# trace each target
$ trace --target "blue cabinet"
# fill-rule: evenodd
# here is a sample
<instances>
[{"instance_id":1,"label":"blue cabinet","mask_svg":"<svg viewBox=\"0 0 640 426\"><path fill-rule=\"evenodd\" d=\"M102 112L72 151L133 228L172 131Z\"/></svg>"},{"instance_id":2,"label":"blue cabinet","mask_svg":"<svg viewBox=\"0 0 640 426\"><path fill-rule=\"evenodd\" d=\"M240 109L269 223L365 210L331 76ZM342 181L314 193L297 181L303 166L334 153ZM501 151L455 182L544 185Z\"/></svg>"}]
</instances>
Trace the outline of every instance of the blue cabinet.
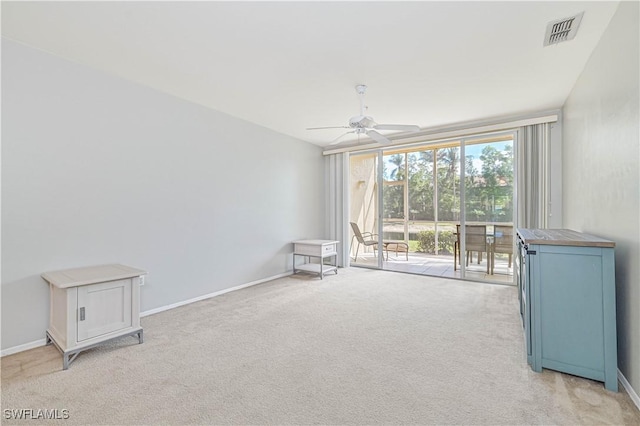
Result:
<instances>
[{"instance_id":1,"label":"blue cabinet","mask_svg":"<svg viewBox=\"0 0 640 426\"><path fill-rule=\"evenodd\" d=\"M518 229L518 252L516 268L521 316L525 333L528 363L534 371L539 372L546 368L604 382L607 389L617 392L617 357L614 258L614 242L586 234L564 229Z\"/></svg>"}]
</instances>

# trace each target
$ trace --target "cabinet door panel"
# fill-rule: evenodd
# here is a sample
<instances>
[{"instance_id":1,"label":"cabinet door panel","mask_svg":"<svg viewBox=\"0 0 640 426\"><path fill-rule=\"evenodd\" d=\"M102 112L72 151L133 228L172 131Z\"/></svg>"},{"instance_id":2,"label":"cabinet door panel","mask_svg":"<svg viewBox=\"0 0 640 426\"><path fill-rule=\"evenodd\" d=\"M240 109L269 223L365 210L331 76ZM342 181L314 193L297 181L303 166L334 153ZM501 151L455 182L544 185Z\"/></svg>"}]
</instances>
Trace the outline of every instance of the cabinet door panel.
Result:
<instances>
[{"instance_id":1,"label":"cabinet door panel","mask_svg":"<svg viewBox=\"0 0 640 426\"><path fill-rule=\"evenodd\" d=\"M600 371L604 368L604 349L602 291L602 271L601 256L585 255L584 251L572 253L568 248L555 248L553 253L540 253L542 264L540 281L541 291L541 318L543 334L542 339L542 358Z\"/></svg>"},{"instance_id":2,"label":"cabinet door panel","mask_svg":"<svg viewBox=\"0 0 640 426\"><path fill-rule=\"evenodd\" d=\"M132 279L120 280L78 287L78 342L129 327L132 323L131 308L131 299ZM84 319L80 316L84 307Z\"/></svg>"}]
</instances>

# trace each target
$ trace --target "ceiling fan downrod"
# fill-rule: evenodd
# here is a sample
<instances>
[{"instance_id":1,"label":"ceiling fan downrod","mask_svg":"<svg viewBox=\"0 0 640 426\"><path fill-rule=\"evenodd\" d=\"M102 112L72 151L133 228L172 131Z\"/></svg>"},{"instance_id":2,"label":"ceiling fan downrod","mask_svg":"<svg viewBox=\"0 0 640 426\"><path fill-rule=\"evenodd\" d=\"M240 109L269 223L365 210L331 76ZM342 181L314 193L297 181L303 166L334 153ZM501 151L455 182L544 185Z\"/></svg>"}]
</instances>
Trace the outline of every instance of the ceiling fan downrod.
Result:
<instances>
[{"instance_id":1,"label":"ceiling fan downrod","mask_svg":"<svg viewBox=\"0 0 640 426\"><path fill-rule=\"evenodd\" d=\"M364 103L364 96L366 92L367 86L363 84L360 84L355 86L356 92L359 96L360 100L360 115L363 116L365 115L366 107Z\"/></svg>"}]
</instances>

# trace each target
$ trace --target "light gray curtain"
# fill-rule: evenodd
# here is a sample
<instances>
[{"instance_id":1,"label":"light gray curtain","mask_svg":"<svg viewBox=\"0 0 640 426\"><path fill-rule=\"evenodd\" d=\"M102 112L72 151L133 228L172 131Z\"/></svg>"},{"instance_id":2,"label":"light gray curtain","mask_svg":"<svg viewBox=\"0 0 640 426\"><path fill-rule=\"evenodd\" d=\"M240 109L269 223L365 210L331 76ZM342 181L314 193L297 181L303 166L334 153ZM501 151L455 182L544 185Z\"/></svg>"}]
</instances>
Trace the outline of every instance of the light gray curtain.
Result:
<instances>
[{"instance_id":1,"label":"light gray curtain","mask_svg":"<svg viewBox=\"0 0 640 426\"><path fill-rule=\"evenodd\" d=\"M547 123L521 127L518 132L515 152L517 180L516 187L516 197L517 207L516 228L546 228L549 208L549 153L550 129Z\"/></svg>"},{"instance_id":2,"label":"light gray curtain","mask_svg":"<svg viewBox=\"0 0 640 426\"><path fill-rule=\"evenodd\" d=\"M349 233L347 220L345 220L345 215L348 211L347 185L348 185L348 153L341 153L325 156L325 213L326 217L325 230L326 238L339 241L338 248L337 265L341 267L349 267L349 262L348 243Z\"/></svg>"}]
</instances>

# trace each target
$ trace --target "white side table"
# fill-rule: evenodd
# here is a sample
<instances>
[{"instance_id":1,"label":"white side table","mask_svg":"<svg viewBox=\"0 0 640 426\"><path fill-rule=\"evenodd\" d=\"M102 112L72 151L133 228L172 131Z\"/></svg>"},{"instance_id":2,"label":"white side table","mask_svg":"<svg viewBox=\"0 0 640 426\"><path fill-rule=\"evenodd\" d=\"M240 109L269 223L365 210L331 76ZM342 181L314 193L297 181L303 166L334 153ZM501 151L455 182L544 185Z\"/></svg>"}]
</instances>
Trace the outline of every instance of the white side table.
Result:
<instances>
[{"instance_id":1,"label":"white side table","mask_svg":"<svg viewBox=\"0 0 640 426\"><path fill-rule=\"evenodd\" d=\"M340 241L332 240L299 240L293 242L294 246L293 259L293 273L301 271L319 274L321 280L327 272L334 271L337 275L337 245ZM319 259L319 263L306 263L296 266L296 256L314 257ZM334 264L324 265L324 259L334 257Z\"/></svg>"},{"instance_id":2,"label":"white side table","mask_svg":"<svg viewBox=\"0 0 640 426\"><path fill-rule=\"evenodd\" d=\"M79 353L107 341L124 336L137 336L139 343L143 343L143 330L140 325L139 304L139 286L143 284L146 271L118 264L105 265L48 272L40 276L49 283L50 293L50 314L49 327L46 333L46 345L54 344L63 354L63 369L66 370Z\"/></svg>"}]
</instances>

